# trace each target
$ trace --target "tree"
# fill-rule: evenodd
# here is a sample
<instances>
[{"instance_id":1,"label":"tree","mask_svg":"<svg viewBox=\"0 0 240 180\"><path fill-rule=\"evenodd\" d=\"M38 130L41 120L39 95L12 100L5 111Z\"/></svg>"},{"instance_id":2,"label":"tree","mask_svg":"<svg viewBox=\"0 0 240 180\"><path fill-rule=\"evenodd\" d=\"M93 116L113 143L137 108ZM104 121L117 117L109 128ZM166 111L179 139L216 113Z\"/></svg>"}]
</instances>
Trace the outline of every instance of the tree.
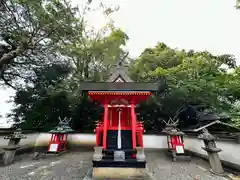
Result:
<instances>
[{"instance_id":1,"label":"tree","mask_svg":"<svg viewBox=\"0 0 240 180\"><path fill-rule=\"evenodd\" d=\"M197 52L191 51L187 52L183 50L176 50L171 49L164 44L161 43L153 48L146 49L136 61L131 71L133 76L140 81L156 81L163 77L165 78L168 86L165 93L160 95L156 94L153 98L153 101L159 106L154 105L158 112L154 112L162 117L175 119L179 113L181 113L188 104L201 104L213 108L217 111L225 111L230 112L234 102L239 99L238 94L239 85L238 81L240 80L236 73L238 72L238 68L236 68L236 62L234 56L228 55L214 56L208 52ZM222 67L227 66L229 68L234 70L234 73L228 73L227 70ZM147 120L147 117L142 118ZM144 112L148 111L144 109ZM153 113L151 112L151 118ZM146 113L142 113L146 116Z\"/></svg>"},{"instance_id":2,"label":"tree","mask_svg":"<svg viewBox=\"0 0 240 180\"><path fill-rule=\"evenodd\" d=\"M64 116L72 117L72 125L74 129L83 130L87 129L88 130L94 127L95 121L99 119L99 114L103 110L91 102L90 103L88 96L84 95L79 89L81 85L81 81L86 81L91 80L96 81L103 80L108 72L111 66L116 63L117 57L124 53L121 47L125 45L128 38L126 34L120 29L115 27L113 21L110 21L99 30L91 29L85 21L84 18L85 14L84 10L79 21L81 21L75 29L80 29L77 36L68 37L66 41L54 45L54 49L56 49L61 56L59 57L66 59L66 61L54 62L52 67L45 63L40 64L43 67L34 67L34 76L27 82L26 86L18 90L14 101L17 106L13 111L11 116L14 117L15 121L23 120L23 127L44 127L52 128L56 123L58 119L57 116L65 117ZM60 71L56 71L63 62L68 62L71 68L69 72L62 71L62 65ZM107 16L114 11L102 5L103 11Z\"/></svg>"},{"instance_id":3,"label":"tree","mask_svg":"<svg viewBox=\"0 0 240 180\"><path fill-rule=\"evenodd\" d=\"M115 27L113 21L109 18L110 20L101 28L97 30L90 28L87 22L83 24L84 28L83 29L82 36L74 37L72 40L65 43L60 47L59 47L61 54L69 58L70 61L74 68L72 69L71 76L67 79L65 85L60 87L71 93L77 94L81 94L79 91L80 81L102 81L106 79L112 66L116 64L116 60L124 53L122 46L125 46L128 39L127 34L120 29ZM110 10L111 8L102 5L100 10L105 14L106 18L115 10Z\"/></svg>"},{"instance_id":4,"label":"tree","mask_svg":"<svg viewBox=\"0 0 240 180\"><path fill-rule=\"evenodd\" d=\"M239 9L240 7L240 0L237 0L236 3L236 8Z\"/></svg>"},{"instance_id":5,"label":"tree","mask_svg":"<svg viewBox=\"0 0 240 180\"><path fill-rule=\"evenodd\" d=\"M63 0L56 0L52 1L44 0L8 0L0 2L0 30L2 39L9 45L7 46L0 46L0 71L1 79L7 85L14 87L13 80L19 81L19 78L27 79L31 74L35 67L39 67L44 63L58 60L60 61L62 57L57 53L55 48L58 44L68 40L71 37L80 34L81 29L77 28L81 22L76 17L77 8L70 5L70 2Z\"/></svg>"},{"instance_id":6,"label":"tree","mask_svg":"<svg viewBox=\"0 0 240 180\"><path fill-rule=\"evenodd\" d=\"M64 92L53 95L48 93L49 88L53 87L61 82L66 76L70 71L70 67L66 64L54 64L52 65L48 65L35 70L36 76L37 77L33 80L33 84L26 87L26 89L22 89L17 91L13 101L18 106L13 109L12 113L8 115L8 116L13 118L15 122L20 123L24 122L23 127L26 128L46 128L51 127L57 123L57 116L66 117L69 113L69 106L66 95Z\"/></svg>"}]
</instances>

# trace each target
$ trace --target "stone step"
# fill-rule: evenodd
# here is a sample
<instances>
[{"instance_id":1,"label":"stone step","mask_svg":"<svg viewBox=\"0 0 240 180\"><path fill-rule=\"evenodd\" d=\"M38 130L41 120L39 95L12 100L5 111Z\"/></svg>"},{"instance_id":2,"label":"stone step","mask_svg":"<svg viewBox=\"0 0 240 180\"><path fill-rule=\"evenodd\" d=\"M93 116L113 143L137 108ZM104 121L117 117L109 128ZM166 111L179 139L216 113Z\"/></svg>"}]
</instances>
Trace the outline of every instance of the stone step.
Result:
<instances>
[{"instance_id":1,"label":"stone step","mask_svg":"<svg viewBox=\"0 0 240 180\"><path fill-rule=\"evenodd\" d=\"M121 168L120 170L122 173L118 175L120 175L120 177L116 177L117 174L114 171L113 174L115 177L111 177L111 169L105 168L100 171L105 171L105 175L104 172L99 174L100 173L94 174L96 175L100 175L100 177L94 177L93 179L93 169L91 168L87 173L83 179L81 180L101 180L99 179L103 180L102 174L103 175L109 176L103 179L106 180L138 180L152 180L152 177L147 173L145 169L139 170L138 171L140 171L140 175L139 172L137 176L132 177L127 175L127 174L131 175L129 173L129 168ZM126 172L122 172L123 171L125 171L126 169ZM119 169L118 167L117 169ZM131 168L130 169L131 171Z\"/></svg>"}]
</instances>

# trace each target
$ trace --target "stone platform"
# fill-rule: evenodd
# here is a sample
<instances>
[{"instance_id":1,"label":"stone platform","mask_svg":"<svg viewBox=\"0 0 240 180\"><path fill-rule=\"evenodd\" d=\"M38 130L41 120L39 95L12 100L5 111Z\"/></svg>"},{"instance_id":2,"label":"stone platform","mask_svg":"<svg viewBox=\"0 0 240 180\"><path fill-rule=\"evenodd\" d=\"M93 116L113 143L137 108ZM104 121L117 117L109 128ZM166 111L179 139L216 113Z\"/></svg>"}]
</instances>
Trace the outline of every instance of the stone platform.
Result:
<instances>
[{"instance_id":1,"label":"stone platform","mask_svg":"<svg viewBox=\"0 0 240 180\"><path fill-rule=\"evenodd\" d=\"M32 154L17 156L16 162L10 166L0 167L0 179L3 180L84 180L92 180L91 177L92 157L93 151L84 151L82 152L70 152L61 156L46 157L42 159L36 160L32 160ZM165 153L159 152L146 152L147 158L147 166L146 170L148 177L152 180L195 180L216 180L228 180L228 178L224 177L217 176L212 174L207 170L209 167L208 163L201 159L194 158L189 162L172 162L170 158L166 157Z\"/></svg>"}]
</instances>

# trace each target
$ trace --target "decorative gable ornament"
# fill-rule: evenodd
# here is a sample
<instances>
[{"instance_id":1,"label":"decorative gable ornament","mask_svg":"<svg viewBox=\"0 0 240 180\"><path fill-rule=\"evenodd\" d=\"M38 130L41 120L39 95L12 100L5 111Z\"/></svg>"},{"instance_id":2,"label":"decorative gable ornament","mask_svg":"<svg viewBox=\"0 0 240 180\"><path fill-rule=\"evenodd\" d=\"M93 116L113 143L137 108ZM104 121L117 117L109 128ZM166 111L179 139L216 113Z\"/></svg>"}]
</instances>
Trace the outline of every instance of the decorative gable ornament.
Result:
<instances>
[{"instance_id":1,"label":"decorative gable ornament","mask_svg":"<svg viewBox=\"0 0 240 180\"><path fill-rule=\"evenodd\" d=\"M113 82L117 82L118 84L118 82L123 83L124 81L121 77L120 75L117 79L116 77L116 80Z\"/></svg>"}]
</instances>

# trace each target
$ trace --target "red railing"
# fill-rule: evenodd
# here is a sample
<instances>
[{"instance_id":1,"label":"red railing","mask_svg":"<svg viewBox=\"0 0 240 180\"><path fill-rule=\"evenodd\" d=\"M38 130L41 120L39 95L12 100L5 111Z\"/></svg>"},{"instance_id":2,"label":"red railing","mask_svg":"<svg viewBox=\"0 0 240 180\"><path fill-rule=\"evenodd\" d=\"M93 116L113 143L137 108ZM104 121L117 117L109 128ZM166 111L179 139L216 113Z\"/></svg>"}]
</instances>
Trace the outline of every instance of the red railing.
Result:
<instances>
[{"instance_id":1,"label":"red railing","mask_svg":"<svg viewBox=\"0 0 240 180\"><path fill-rule=\"evenodd\" d=\"M136 134L138 138L137 138L139 146L142 147L143 147L143 140L144 126L143 122L141 122L137 121L136 124ZM100 144L100 137L102 132L103 134L103 127L104 123L102 122L97 122L96 125L96 129L95 127L94 131L96 134L96 146L99 146Z\"/></svg>"}]
</instances>

